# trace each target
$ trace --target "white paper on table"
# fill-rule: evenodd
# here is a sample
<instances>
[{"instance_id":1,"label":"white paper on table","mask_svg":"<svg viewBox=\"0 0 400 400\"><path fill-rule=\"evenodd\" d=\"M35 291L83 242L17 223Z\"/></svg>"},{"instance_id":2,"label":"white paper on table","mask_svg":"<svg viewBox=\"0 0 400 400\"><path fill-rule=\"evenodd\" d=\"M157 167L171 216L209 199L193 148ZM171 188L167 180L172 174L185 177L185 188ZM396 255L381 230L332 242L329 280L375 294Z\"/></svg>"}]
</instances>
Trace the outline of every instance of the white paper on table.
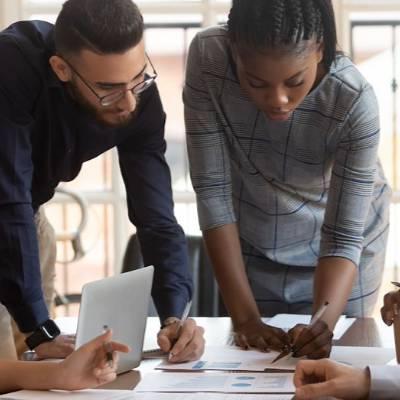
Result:
<instances>
[{"instance_id":1,"label":"white paper on table","mask_svg":"<svg viewBox=\"0 0 400 400\"><path fill-rule=\"evenodd\" d=\"M360 368L364 368L370 365L384 365L388 364L392 360L395 355L395 349L376 347L364 347L342 346L333 346L330 358L336 361L349 365Z\"/></svg>"},{"instance_id":2,"label":"white paper on table","mask_svg":"<svg viewBox=\"0 0 400 400\"><path fill-rule=\"evenodd\" d=\"M201 359L193 362L179 363L169 363L166 359L158 365L156 369L166 370L185 371L220 370L221 371L252 371L263 372L266 368L293 371L295 368L297 360L293 358L284 358L273 364L271 363L279 353L274 351L267 353L256 350L244 350L236 346L223 345L221 346L206 346L205 351Z\"/></svg>"},{"instance_id":3,"label":"white paper on table","mask_svg":"<svg viewBox=\"0 0 400 400\"><path fill-rule=\"evenodd\" d=\"M66 391L39 391L23 390L3 395L0 396L0 399L7 400L61 400L65 399L78 400L142 400L137 397L137 395L130 390L114 390L88 389L90 390L72 391L74 392Z\"/></svg>"},{"instance_id":4,"label":"white paper on table","mask_svg":"<svg viewBox=\"0 0 400 400\"><path fill-rule=\"evenodd\" d=\"M278 314L271 318L262 318L263 322L269 325L283 329L285 331L287 331L293 327L298 324L309 324L311 319L311 315L293 314ZM335 340L339 340L355 321L357 318L348 318L343 314L339 319L335 327L333 339Z\"/></svg>"},{"instance_id":5,"label":"white paper on table","mask_svg":"<svg viewBox=\"0 0 400 400\"><path fill-rule=\"evenodd\" d=\"M227 346L206 346L205 352L199 361L180 363L169 363L165 360L158 365L155 369L182 371L201 371L208 370L231 371L255 371L262 372L265 370L284 370L293 371L299 359L291 357L285 357L272 364L271 363L278 354L277 352L266 353L255 350L243 350L238 347L225 345ZM371 347L333 346L330 358L336 361L357 367L363 368L369 365L384 365L390 362L394 356L394 349Z\"/></svg>"},{"instance_id":6,"label":"white paper on table","mask_svg":"<svg viewBox=\"0 0 400 400\"><path fill-rule=\"evenodd\" d=\"M293 373L253 373L209 372L187 372L183 373L177 372L155 372L146 374L134 390L137 392L211 392L234 393L294 393L293 377Z\"/></svg>"},{"instance_id":7,"label":"white paper on table","mask_svg":"<svg viewBox=\"0 0 400 400\"><path fill-rule=\"evenodd\" d=\"M191 393L174 393L144 392L140 393L131 391L119 390L106 390L96 389L94 390L89 390L73 392L60 392L56 391L52 392L38 391L22 391L11 393L7 395L0 396L4 400L36 400L40 399L49 400L61 400L65 399L80 400L158 400L290 400L294 397L291 395L277 394L248 394L204 393L193 392Z\"/></svg>"},{"instance_id":8,"label":"white paper on table","mask_svg":"<svg viewBox=\"0 0 400 400\"><path fill-rule=\"evenodd\" d=\"M294 395L274 394L255 394L211 393L192 392L188 393L176 393L148 392L136 393L135 391L136 395L135 400L292 400Z\"/></svg>"}]
</instances>

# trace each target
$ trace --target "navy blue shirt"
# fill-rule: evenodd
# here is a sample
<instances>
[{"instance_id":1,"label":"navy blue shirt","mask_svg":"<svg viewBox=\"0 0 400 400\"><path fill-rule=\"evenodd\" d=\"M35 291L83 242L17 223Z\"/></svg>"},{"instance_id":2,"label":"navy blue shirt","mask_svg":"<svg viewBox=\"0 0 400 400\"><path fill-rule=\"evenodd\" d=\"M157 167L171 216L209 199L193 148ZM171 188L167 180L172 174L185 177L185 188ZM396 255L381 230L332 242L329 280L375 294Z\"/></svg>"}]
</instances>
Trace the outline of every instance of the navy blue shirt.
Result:
<instances>
[{"instance_id":1,"label":"navy blue shirt","mask_svg":"<svg viewBox=\"0 0 400 400\"><path fill-rule=\"evenodd\" d=\"M27 21L14 24L0 34L0 298L0 302L5 305L23 332L31 331L48 318L48 311L44 302L41 287L38 248L34 219L34 215L39 206L51 199L59 182L71 181L77 176L83 163L117 146L121 171L126 187L129 217L137 229L145 264L156 266L152 294L161 319L171 316L179 316L192 293L192 281L188 270L187 251L184 233L174 217L170 172L165 159L166 144L164 137L165 117L156 84L141 94L137 116L128 126L116 128L102 126L76 104L51 69L48 60L54 54L53 25L40 21Z\"/></svg>"}]
</instances>

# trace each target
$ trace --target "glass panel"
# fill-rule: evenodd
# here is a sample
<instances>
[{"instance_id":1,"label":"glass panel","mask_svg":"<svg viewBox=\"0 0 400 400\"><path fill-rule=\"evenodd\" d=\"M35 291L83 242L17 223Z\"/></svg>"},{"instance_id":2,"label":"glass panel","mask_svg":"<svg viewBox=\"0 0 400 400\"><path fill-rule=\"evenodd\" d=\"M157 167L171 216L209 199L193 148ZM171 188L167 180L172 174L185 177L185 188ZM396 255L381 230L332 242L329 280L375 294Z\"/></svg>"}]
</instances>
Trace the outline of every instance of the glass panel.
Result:
<instances>
[{"instance_id":1,"label":"glass panel","mask_svg":"<svg viewBox=\"0 0 400 400\"><path fill-rule=\"evenodd\" d=\"M400 145L398 136L400 131L399 104L398 87L396 95L395 87L400 75L400 27L395 28L389 25L378 26L369 25L365 26L358 26L353 29L353 41L354 59L362 73L373 86L377 96L380 108L381 132L381 138L379 154L386 175L395 191L399 191L400 181ZM394 279L399 279L400 254L398 250L398 230L400 218L400 204L391 204L391 223L383 278L374 315L378 317L384 294L394 289L390 283Z\"/></svg>"}]
</instances>

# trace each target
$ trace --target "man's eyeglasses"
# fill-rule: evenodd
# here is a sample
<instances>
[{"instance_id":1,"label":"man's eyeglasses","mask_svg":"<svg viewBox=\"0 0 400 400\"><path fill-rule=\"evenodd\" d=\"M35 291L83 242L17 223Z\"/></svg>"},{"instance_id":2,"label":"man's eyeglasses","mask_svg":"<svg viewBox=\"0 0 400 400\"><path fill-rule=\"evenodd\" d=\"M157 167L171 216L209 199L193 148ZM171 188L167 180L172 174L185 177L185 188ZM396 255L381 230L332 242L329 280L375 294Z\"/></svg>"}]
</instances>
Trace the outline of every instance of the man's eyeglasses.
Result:
<instances>
[{"instance_id":1,"label":"man's eyeglasses","mask_svg":"<svg viewBox=\"0 0 400 400\"><path fill-rule=\"evenodd\" d=\"M146 75L144 80L138 83L133 85L132 87L128 87L124 89L118 90L103 96L99 96L95 90L92 87L74 67L64 58L63 59L66 63L71 69L80 79L85 85L99 100L100 104L104 107L109 106L119 101L124 97L126 92L130 91L133 95L138 95L143 92L151 86L154 82L158 75L150 59L146 53L146 56L153 70L152 76Z\"/></svg>"}]
</instances>

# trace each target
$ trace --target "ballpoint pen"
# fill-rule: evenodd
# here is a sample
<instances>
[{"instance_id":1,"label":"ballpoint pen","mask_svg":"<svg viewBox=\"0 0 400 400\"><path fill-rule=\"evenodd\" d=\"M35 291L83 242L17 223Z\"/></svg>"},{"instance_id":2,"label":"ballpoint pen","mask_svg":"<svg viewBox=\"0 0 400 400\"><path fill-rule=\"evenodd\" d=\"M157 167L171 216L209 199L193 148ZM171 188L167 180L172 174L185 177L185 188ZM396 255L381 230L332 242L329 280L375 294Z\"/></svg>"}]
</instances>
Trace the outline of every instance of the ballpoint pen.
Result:
<instances>
[{"instance_id":1,"label":"ballpoint pen","mask_svg":"<svg viewBox=\"0 0 400 400\"><path fill-rule=\"evenodd\" d=\"M180 333L180 331L182 328L189 315L190 310L192 302L191 300L189 301L188 301L184 309L178 324L178 326L175 333L175 338L178 338ZM171 350L168 356L168 360L170 360L174 355Z\"/></svg>"},{"instance_id":2,"label":"ballpoint pen","mask_svg":"<svg viewBox=\"0 0 400 400\"><path fill-rule=\"evenodd\" d=\"M103 344L106 355L106 359L109 366L112 367L113 365L113 353L110 341L106 342ZM108 325L103 325L103 333L107 332L109 329Z\"/></svg>"},{"instance_id":3,"label":"ballpoint pen","mask_svg":"<svg viewBox=\"0 0 400 400\"><path fill-rule=\"evenodd\" d=\"M391 283L397 287L400 288L400 283L398 282L392 281Z\"/></svg>"},{"instance_id":4,"label":"ballpoint pen","mask_svg":"<svg viewBox=\"0 0 400 400\"><path fill-rule=\"evenodd\" d=\"M394 315L393 320L393 326L394 332L395 346L397 363L400 364L400 310L399 306L396 302L393 306L393 311ZM400 283L398 282L392 282L393 285L400 288Z\"/></svg>"},{"instance_id":5,"label":"ballpoint pen","mask_svg":"<svg viewBox=\"0 0 400 400\"><path fill-rule=\"evenodd\" d=\"M313 316L307 328L311 328L322 316L326 310L329 304L329 302L325 302L317 311ZM272 364L285 357L292 354L293 353L293 349L295 344L294 344L290 346L286 345L283 349L278 355L271 363Z\"/></svg>"}]
</instances>

